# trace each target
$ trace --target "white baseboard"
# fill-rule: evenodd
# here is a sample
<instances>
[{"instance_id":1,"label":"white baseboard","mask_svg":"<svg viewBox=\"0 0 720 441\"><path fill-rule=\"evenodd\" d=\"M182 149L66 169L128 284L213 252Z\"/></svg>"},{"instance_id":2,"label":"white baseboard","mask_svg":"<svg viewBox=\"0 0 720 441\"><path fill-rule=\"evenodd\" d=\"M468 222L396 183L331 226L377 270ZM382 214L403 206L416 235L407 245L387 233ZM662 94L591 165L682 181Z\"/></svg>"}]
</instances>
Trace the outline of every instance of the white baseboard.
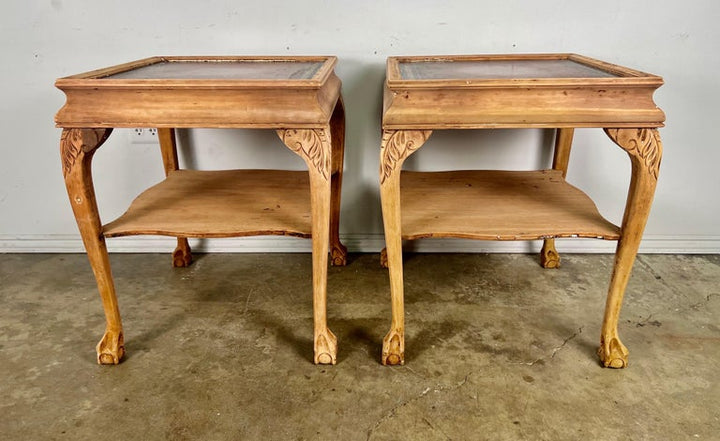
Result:
<instances>
[{"instance_id":1,"label":"white baseboard","mask_svg":"<svg viewBox=\"0 0 720 441\"><path fill-rule=\"evenodd\" d=\"M223 253L247 253L266 252L289 253L311 251L311 243L308 239L274 236L214 239L190 239L191 248L198 252ZM406 250L418 252L477 253L521 253L538 252L542 241L481 241L454 239L423 239L406 243ZM85 252L79 235L0 235L0 253L70 253ZM671 254L720 254L720 236L670 235L645 235L640 247L640 253ZM134 236L130 237L107 239L109 252L126 253L139 253L170 252L175 248L174 238L151 236ZM614 253L616 242L590 239L558 239L556 243L558 251L570 253ZM377 252L384 247L384 237L380 234L347 234L340 237L350 252Z\"/></svg>"}]
</instances>

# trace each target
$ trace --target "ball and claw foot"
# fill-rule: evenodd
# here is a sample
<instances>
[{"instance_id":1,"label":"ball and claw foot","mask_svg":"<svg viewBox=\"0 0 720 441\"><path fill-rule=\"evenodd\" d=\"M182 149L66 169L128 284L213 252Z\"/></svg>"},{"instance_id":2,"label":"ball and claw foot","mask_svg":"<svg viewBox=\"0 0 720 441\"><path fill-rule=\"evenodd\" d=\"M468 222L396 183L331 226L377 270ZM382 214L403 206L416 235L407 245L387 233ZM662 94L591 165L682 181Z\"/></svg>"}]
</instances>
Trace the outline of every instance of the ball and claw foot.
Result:
<instances>
[{"instance_id":1,"label":"ball and claw foot","mask_svg":"<svg viewBox=\"0 0 720 441\"><path fill-rule=\"evenodd\" d=\"M404 335L399 331L395 330L391 330L386 336L383 341L382 364L385 365L404 365Z\"/></svg>"},{"instance_id":2,"label":"ball and claw foot","mask_svg":"<svg viewBox=\"0 0 720 441\"><path fill-rule=\"evenodd\" d=\"M172 263L173 267L188 267L192 262L192 256L191 249L188 244L186 238L184 243L179 242L177 247L174 251L172 255Z\"/></svg>"},{"instance_id":3,"label":"ball and claw foot","mask_svg":"<svg viewBox=\"0 0 720 441\"><path fill-rule=\"evenodd\" d=\"M380 266L383 268L388 268L388 264L387 249L383 248L380 253Z\"/></svg>"},{"instance_id":4,"label":"ball and claw foot","mask_svg":"<svg viewBox=\"0 0 720 441\"><path fill-rule=\"evenodd\" d=\"M319 334L315 337L314 348L314 364L329 364L336 365L337 345L337 338L328 328L324 332Z\"/></svg>"},{"instance_id":5,"label":"ball and claw foot","mask_svg":"<svg viewBox=\"0 0 720 441\"><path fill-rule=\"evenodd\" d=\"M333 245L330 252L332 266L345 266L347 263L347 248L343 244L339 243L337 245Z\"/></svg>"},{"instance_id":6,"label":"ball and claw foot","mask_svg":"<svg viewBox=\"0 0 720 441\"><path fill-rule=\"evenodd\" d=\"M601 345L598 350L598 354L604 367L619 369L627 367L628 363L628 349L622 344L618 338L612 338L608 340L602 339L601 341Z\"/></svg>"},{"instance_id":7,"label":"ball and claw foot","mask_svg":"<svg viewBox=\"0 0 720 441\"><path fill-rule=\"evenodd\" d=\"M125 353L123 332L114 331L106 331L103 337L96 347L98 365L118 365Z\"/></svg>"},{"instance_id":8,"label":"ball and claw foot","mask_svg":"<svg viewBox=\"0 0 720 441\"><path fill-rule=\"evenodd\" d=\"M545 240L542 248L540 254L540 262L542 267L548 269L555 269L560 267L560 257L554 245L554 240Z\"/></svg>"}]
</instances>

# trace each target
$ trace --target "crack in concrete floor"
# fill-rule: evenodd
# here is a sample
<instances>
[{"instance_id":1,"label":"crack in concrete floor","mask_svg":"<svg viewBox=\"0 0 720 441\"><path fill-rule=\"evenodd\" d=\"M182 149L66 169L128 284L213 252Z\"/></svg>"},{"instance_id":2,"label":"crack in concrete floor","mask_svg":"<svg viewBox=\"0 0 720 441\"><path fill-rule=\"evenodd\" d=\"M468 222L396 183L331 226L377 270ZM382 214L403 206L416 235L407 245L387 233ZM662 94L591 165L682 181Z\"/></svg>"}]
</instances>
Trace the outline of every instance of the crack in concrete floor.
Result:
<instances>
[{"instance_id":1,"label":"crack in concrete floor","mask_svg":"<svg viewBox=\"0 0 720 441\"><path fill-rule=\"evenodd\" d=\"M712 294L708 294L704 300L695 304L691 305L690 304L690 308L695 310L699 310L700 308L707 307L711 300L715 297L720 297L720 294L714 293Z\"/></svg>"},{"instance_id":2,"label":"crack in concrete floor","mask_svg":"<svg viewBox=\"0 0 720 441\"><path fill-rule=\"evenodd\" d=\"M464 378L464 379L455 385L449 386L444 386L440 385L433 388L428 386L424 388L422 392L416 396L406 400L402 401L394 406L381 416L368 431L366 441L369 441L374 433L382 424L396 416L398 411L403 408L422 399L427 396L429 392L441 393L458 390L467 383L469 378L473 373L471 370ZM434 429L436 428L424 418L423 419ZM441 431L448 439L447 434Z\"/></svg>"},{"instance_id":3,"label":"crack in concrete floor","mask_svg":"<svg viewBox=\"0 0 720 441\"><path fill-rule=\"evenodd\" d=\"M577 331L565 339L563 341L560 345L553 348L552 352L549 356L541 357L533 361L529 362L518 361L510 362L512 364L521 364L529 366L532 366L543 361L547 359L553 359L557 353L566 346L568 342L572 340L582 333L583 327L579 327Z\"/></svg>"}]
</instances>

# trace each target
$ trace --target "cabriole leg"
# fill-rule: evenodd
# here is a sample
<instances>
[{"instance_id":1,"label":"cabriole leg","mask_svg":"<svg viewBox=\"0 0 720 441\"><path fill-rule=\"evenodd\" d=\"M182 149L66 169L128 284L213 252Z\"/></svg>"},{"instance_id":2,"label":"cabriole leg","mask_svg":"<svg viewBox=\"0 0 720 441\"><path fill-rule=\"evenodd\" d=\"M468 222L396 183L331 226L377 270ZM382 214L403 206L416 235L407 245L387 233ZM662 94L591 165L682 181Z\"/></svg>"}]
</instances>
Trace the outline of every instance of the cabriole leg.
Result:
<instances>
[{"instance_id":1,"label":"cabriole leg","mask_svg":"<svg viewBox=\"0 0 720 441\"><path fill-rule=\"evenodd\" d=\"M409 155L422 146L430 135L432 131L395 131L387 130L383 132L380 158L380 188L386 247L387 264L390 280L391 310L392 316L390 329L384 339L381 360L383 365L404 365L404 306L401 223L400 190L400 177L402 164Z\"/></svg>"},{"instance_id":2,"label":"cabriole leg","mask_svg":"<svg viewBox=\"0 0 720 441\"><path fill-rule=\"evenodd\" d=\"M613 272L608 293L598 353L604 367L623 368L628 365L628 350L619 339L617 327L624 294L641 240L650 210L657 182L662 153L662 145L657 129L605 129L606 134L619 146L628 152L632 165L632 175L621 230L621 236L618 242Z\"/></svg>"},{"instance_id":3,"label":"cabriole leg","mask_svg":"<svg viewBox=\"0 0 720 441\"><path fill-rule=\"evenodd\" d=\"M562 177L566 177L574 132L574 128L560 128L556 130L555 145L553 159L552 169L557 170L562 170ZM559 268L561 260L558 252L555 247L555 242L554 238L546 238L544 241L540 256L540 262L541 266L548 269Z\"/></svg>"},{"instance_id":4,"label":"cabriole leg","mask_svg":"<svg viewBox=\"0 0 720 441\"><path fill-rule=\"evenodd\" d=\"M331 161L330 126L320 129L293 129L277 130L278 135L286 145L305 160L309 170L311 198L312 233L314 333L314 363L319 364L335 364L337 352L337 339L327 326L327 271L329 244L330 224L331 188L330 176L331 172Z\"/></svg>"},{"instance_id":5,"label":"cabriole leg","mask_svg":"<svg viewBox=\"0 0 720 441\"><path fill-rule=\"evenodd\" d=\"M345 111L342 96L337 101L330 123L332 155L331 162L331 193L330 216L330 245L331 264L335 266L345 266L347 262L347 248L340 242L339 231L339 224L341 193L343 171L344 155L345 125Z\"/></svg>"},{"instance_id":6,"label":"cabriole leg","mask_svg":"<svg viewBox=\"0 0 720 441\"><path fill-rule=\"evenodd\" d=\"M98 364L118 364L124 355L124 341L122 325L108 255L96 202L91 172L92 157L95 151L109 136L113 129L64 129L61 136L60 148L64 179L70 201L97 284L103 306L106 322L105 333L96 348Z\"/></svg>"},{"instance_id":7,"label":"cabriole leg","mask_svg":"<svg viewBox=\"0 0 720 441\"><path fill-rule=\"evenodd\" d=\"M179 169L179 165L175 132L173 128L157 128L164 169L167 177L171 172ZM172 263L173 267L188 267L192 262L192 253L187 238L181 237L177 237L177 246L172 254Z\"/></svg>"},{"instance_id":8,"label":"cabriole leg","mask_svg":"<svg viewBox=\"0 0 720 441\"><path fill-rule=\"evenodd\" d=\"M381 183L381 192L382 208L386 247L385 251L386 257L386 265L389 270L391 302L391 312L392 316L390 330L383 340L382 359L382 365L393 365L404 364L404 302L402 256L401 228L400 219L400 202L399 183L400 173L399 169Z\"/></svg>"},{"instance_id":9,"label":"cabriole leg","mask_svg":"<svg viewBox=\"0 0 720 441\"><path fill-rule=\"evenodd\" d=\"M313 233L313 290L314 312L314 363L319 364L336 364L337 339L327 326L327 275L328 253L328 241L330 226L330 198L331 190L328 180L319 173L311 172L312 213Z\"/></svg>"},{"instance_id":10,"label":"cabriole leg","mask_svg":"<svg viewBox=\"0 0 720 441\"><path fill-rule=\"evenodd\" d=\"M175 133L174 129L170 128L158 128L158 135L163 162L165 173L167 177L171 172L179 169L179 165ZM173 267L188 267L192 262L192 253L187 238L181 237L177 237L177 246L173 252L172 257L172 263Z\"/></svg>"}]
</instances>

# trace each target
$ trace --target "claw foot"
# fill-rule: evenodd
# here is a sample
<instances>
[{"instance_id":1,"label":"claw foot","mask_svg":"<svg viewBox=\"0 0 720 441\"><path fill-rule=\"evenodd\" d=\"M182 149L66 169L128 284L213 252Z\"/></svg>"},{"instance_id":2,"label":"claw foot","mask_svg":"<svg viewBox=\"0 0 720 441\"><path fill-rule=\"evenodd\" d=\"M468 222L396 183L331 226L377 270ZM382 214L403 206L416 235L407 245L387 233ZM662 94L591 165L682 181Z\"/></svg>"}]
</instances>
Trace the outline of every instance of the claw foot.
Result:
<instances>
[{"instance_id":1,"label":"claw foot","mask_svg":"<svg viewBox=\"0 0 720 441\"><path fill-rule=\"evenodd\" d=\"M97 357L98 364L105 365L114 365L118 364L125 354L124 345L124 339L122 331L106 331L103 337L96 347Z\"/></svg>"},{"instance_id":2,"label":"claw foot","mask_svg":"<svg viewBox=\"0 0 720 441\"><path fill-rule=\"evenodd\" d=\"M192 256L191 249L186 239L179 239L177 248L174 251L172 255L172 263L173 267L188 267L192 262Z\"/></svg>"},{"instance_id":3,"label":"claw foot","mask_svg":"<svg viewBox=\"0 0 720 441\"><path fill-rule=\"evenodd\" d=\"M404 334L398 330L391 330L385 337L383 341L382 364L385 365L404 365Z\"/></svg>"},{"instance_id":4,"label":"claw foot","mask_svg":"<svg viewBox=\"0 0 720 441\"><path fill-rule=\"evenodd\" d=\"M604 367L607 367L619 369L627 367L628 363L628 349L622 344L618 338L612 338L608 340L602 339L600 348L598 350L598 354Z\"/></svg>"},{"instance_id":5,"label":"claw foot","mask_svg":"<svg viewBox=\"0 0 720 441\"><path fill-rule=\"evenodd\" d=\"M388 249L384 248L381 250L380 257L380 266L383 268L388 268L388 263L387 250Z\"/></svg>"},{"instance_id":6,"label":"claw foot","mask_svg":"<svg viewBox=\"0 0 720 441\"><path fill-rule=\"evenodd\" d=\"M560 268L560 256L555 248L553 239L546 239L541 250L540 255L540 262L542 267L548 269Z\"/></svg>"},{"instance_id":7,"label":"claw foot","mask_svg":"<svg viewBox=\"0 0 720 441\"><path fill-rule=\"evenodd\" d=\"M336 364L337 344L337 338L328 328L325 331L316 335L314 346L314 364Z\"/></svg>"},{"instance_id":8,"label":"claw foot","mask_svg":"<svg viewBox=\"0 0 720 441\"><path fill-rule=\"evenodd\" d=\"M330 253L331 257L331 264L334 266L345 266L347 263L347 248L342 244L338 242L337 244L332 246Z\"/></svg>"}]
</instances>

